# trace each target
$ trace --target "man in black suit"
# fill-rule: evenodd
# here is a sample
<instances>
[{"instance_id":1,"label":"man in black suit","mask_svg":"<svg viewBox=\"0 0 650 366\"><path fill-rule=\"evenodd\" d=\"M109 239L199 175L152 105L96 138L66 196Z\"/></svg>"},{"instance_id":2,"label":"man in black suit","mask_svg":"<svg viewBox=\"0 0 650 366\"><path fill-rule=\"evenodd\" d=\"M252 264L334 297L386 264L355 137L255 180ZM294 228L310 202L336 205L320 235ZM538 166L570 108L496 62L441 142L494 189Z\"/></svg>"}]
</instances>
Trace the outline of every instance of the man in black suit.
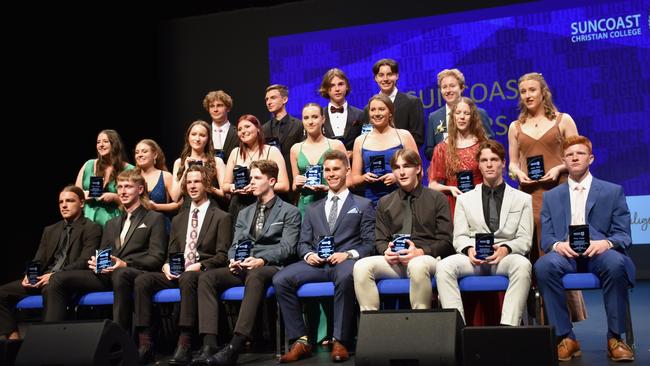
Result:
<instances>
[{"instance_id":1,"label":"man in black suit","mask_svg":"<svg viewBox=\"0 0 650 366\"><path fill-rule=\"evenodd\" d=\"M146 209L143 203L146 199L146 183L143 177L134 170L120 172L117 178L117 193L126 215L115 217L106 223L101 241L100 250L111 248L111 261L113 265L96 274L96 256L91 256L87 263L89 268L55 273L50 279L50 290L45 302L47 307L45 322L61 321L65 319L67 301L75 294L82 294L98 291L114 291L113 319L127 331L131 330L131 317L133 310L133 288L135 277L146 271L159 271L165 259L167 238L164 217L161 213Z\"/></svg>"},{"instance_id":2,"label":"man in black suit","mask_svg":"<svg viewBox=\"0 0 650 366\"><path fill-rule=\"evenodd\" d=\"M290 159L290 151L292 146L305 138L305 134L302 121L289 115L285 108L288 101L288 89L285 85L275 84L266 88L265 102L268 110L274 117L265 123L262 128L267 144L278 147L284 158L289 180L289 185L291 188L293 180ZM293 203L295 193L290 192L284 197Z\"/></svg>"},{"instance_id":3,"label":"man in black suit","mask_svg":"<svg viewBox=\"0 0 650 366\"><path fill-rule=\"evenodd\" d=\"M15 306L23 297L41 294L46 298L50 288L48 284L51 276L54 272L85 268L85 260L90 257L99 245L102 231L100 225L83 217L83 211L85 196L84 191L73 185L68 185L59 193L59 209L63 220L49 226L44 229L39 247L33 261L39 262L43 274L37 277L38 281L31 285L26 274L23 278L0 286L0 336L5 336L9 339L19 339L20 335L14 319L14 313Z\"/></svg>"},{"instance_id":4,"label":"man in black suit","mask_svg":"<svg viewBox=\"0 0 650 366\"><path fill-rule=\"evenodd\" d=\"M209 269L224 267L227 263L227 251L232 240L231 221L230 215L218 208L217 202L209 200L207 192L212 189L210 179L203 166L193 165L188 168L182 184L184 193L191 199L190 207L177 215L172 221L168 251L170 255L183 254L185 266L184 272L175 274L170 271L170 263L165 263L162 267L162 272L147 272L138 276L135 281L135 325L139 335L139 360L141 364L154 362L150 327L151 323L152 296L161 289L180 288L181 294L180 315L179 322L180 334L177 347L172 358L167 362L171 365L188 365L191 360L191 336L197 328L198 309L197 296L198 281L201 273Z\"/></svg>"},{"instance_id":5,"label":"man in black suit","mask_svg":"<svg viewBox=\"0 0 650 366\"><path fill-rule=\"evenodd\" d=\"M407 130L411 133L419 149L424 142L424 111L422 103L419 98L405 93L399 92L396 86L397 81L399 77L398 63L392 59L381 59L374 64L373 69L374 79L380 88L380 92L389 97L394 104L395 108L394 119L395 127ZM364 110L364 121L369 121L368 106Z\"/></svg>"},{"instance_id":6,"label":"man in black suit","mask_svg":"<svg viewBox=\"0 0 650 366\"><path fill-rule=\"evenodd\" d=\"M250 185L257 200L257 204L252 204L240 211L236 222L233 242L228 253L229 267L208 270L199 277L199 332L204 335L202 353L192 361L192 365L235 365L239 354L252 331L255 323L259 305L263 302L267 288L271 285L272 277L293 256L300 232L300 212L296 207L284 201L275 195L273 187L277 180L278 168L274 161L258 160L250 164ZM224 291L235 286L246 286L232 340L220 352L211 355L216 351L219 313L219 298ZM253 245L249 253L243 253L242 247L246 242Z\"/></svg>"},{"instance_id":7,"label":"man in black suit","mask_svg":"<svg viewBox=\"0 0 650 366\"><path fill-rule=\"evenodd\" d=\"M239 145L239 140L236 125L232 125L228 119L228 113L232 110L233 102L232 98L228 94L221 90L208 92L203 101L203 106L210 115L212 122L212 140L216 155L226 162L232 150Z\"/></svg>"},{"instance_id":8,"label":"man in black suit","mask_svg":"<svg viewBox=\"0 0 650 366\"><path fill-rule=\"evenodd\" d=\"M336 138L341 140L344 144L348 153L348 158L350 158L354 143L355 138L361 134L363 119L363 111L347 103L346 98L351 90L349 80L344 72L337 68L332 68L325 73L319 91L322 97L330 99L326 109L324 127L324 135L329 138Z\"/></svg>"},{"instance_id":9,"label":"man in black suit","mask_svg":"<svg viewBox=\"0 0 650 366\"><path fill-rule=\"evenodd\" d=\"M334 341L330 358L336 362L346 361L350 357L347 348L354 339L353 331L355 302L354 285L352 275L354 265L358 259L374 254L375 228L375 210L370 200L350 193L346 185L346 178L351 170L345 153L333 149L324 154L323 172L329 187L328 196L314 203L307 208L296 253L302 260L288 266L275 275L273 281L283 316L287 335L294 343L290 350L280 358L280 362L292 362L311 355L311 349L297 291L300 286L308 282L333 281L335 286L334 301ZM333 240L332 252L326 257L327 253L319 252L319 244L323 240Z\"/></svg>"}]
</instances>

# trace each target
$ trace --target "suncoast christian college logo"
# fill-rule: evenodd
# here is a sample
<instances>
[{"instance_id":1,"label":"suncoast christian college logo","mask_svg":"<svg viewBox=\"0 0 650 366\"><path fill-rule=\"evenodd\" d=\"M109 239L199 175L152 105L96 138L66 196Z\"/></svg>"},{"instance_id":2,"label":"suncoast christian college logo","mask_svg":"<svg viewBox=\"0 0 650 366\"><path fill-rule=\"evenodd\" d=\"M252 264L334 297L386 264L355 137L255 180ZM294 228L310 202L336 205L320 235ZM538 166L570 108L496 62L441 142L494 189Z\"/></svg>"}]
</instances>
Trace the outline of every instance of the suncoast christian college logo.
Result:
<instances>
[{"instance_id":1,"label":"suncoast christian college logo","mask_svg":"<svg viewBox=\"0 0 650 366\"><path fill-rule=\"evenodd\" d=\"M594 19L574 21L570 24L571 32L571 39L572 43L583 42L638 36L642 36L642 21L641 14L628 14L626 15L605 17Z\"/></svg>"}]
</instances>

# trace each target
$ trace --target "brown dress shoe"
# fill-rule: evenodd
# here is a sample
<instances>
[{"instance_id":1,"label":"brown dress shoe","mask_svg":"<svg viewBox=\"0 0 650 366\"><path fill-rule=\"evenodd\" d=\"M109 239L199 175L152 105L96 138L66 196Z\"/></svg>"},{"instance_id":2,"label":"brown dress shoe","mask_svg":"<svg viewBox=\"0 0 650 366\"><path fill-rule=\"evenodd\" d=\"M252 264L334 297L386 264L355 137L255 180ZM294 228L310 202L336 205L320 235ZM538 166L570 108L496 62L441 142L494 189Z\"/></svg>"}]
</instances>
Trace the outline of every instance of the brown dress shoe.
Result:
<instances>
[{"instance_id":1,"label":"brown dress shoe","mask_svg":"<svg viewBox=\"0 0 650 366\"><path fill-rule=\"evenodd\" d=\"M299 360L303 358L310 357L312 353L311 345L302 342L296 341L288 352L281 356L279 360L280 363L286 363L293 362Z\"/></svg>"},{"instance_id":2,"label":"brown dress shoe","mask_svg":"<svg viewBox=\"0 0 650 366\"><path fill-rule=\"evenodd\" d=\"M614 338L610 338L608 341L608 357L614 361L633 361L635 358L634 353L630 347L626 343L621 340Z\"/></svg>"},{"instance_id":3,"label":"brown dress shoe","mask_svg":"<svg viewBox=\"0 0 650 366\"><path fill-rule=\"evenodd\" d=\"M558 357L559 361L570 361L573 357L577 357L581 356L581 352L579 342L568 337L566 337L559 343L557 347Z\"/></svg>"},{"instance_id":4,"label":"brown dress shoe","mask_svg":"<svg viewBox=\"0 0 650 366\"><path fill-rule=\"evenodd\" d=\"M335 340L332 345L331 358L333 362L340 362L347 361L349 358L349 354L347 349L342 343L337 340Z\"/></svg>"}]
</instances>

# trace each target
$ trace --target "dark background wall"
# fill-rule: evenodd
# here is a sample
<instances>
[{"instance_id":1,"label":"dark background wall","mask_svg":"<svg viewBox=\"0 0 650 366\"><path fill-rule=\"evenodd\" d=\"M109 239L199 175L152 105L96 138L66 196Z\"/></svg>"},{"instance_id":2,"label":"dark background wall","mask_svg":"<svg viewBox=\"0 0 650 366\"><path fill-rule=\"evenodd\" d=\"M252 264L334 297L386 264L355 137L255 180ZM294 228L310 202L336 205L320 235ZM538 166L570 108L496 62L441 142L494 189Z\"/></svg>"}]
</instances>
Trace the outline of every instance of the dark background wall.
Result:
<instances>
[{"instance_id":1,"label":"dark background wall","mask_svg":"<svg viewBox=\"0 0 650 366\"><path fill-rule=\"evenodd\" d=\"M168 166L179 155L186 126L195 119L209 117L200 104L209 90L223 89L233 97L235 106L230 115L232 121L244 113L252 113L264 121L269 117L263 102L264 90L269 81L267 37L455 12L476 8L465 2L376 1L370 2L342 1L293 1L271 7L271 1L253 1L237 1L166 3L148 7L113 3L93 4L92 9L76 4L73 9L61 4L24 8L7 15L15 18L16 25L7 33L10 39L3 54L8 63L6 89L3 154L5 191L8 197L2 228L5 235L0 283L17 278L36 250L43 227L58 220L57 194L64 185L73 183L82 164L96 155L95 140L100 129L113 128L121 134L130 153L139 139L152 138L160 142L167 155ZM500 5L517 1L501 0Z\"/></svg>"}]
</instances>

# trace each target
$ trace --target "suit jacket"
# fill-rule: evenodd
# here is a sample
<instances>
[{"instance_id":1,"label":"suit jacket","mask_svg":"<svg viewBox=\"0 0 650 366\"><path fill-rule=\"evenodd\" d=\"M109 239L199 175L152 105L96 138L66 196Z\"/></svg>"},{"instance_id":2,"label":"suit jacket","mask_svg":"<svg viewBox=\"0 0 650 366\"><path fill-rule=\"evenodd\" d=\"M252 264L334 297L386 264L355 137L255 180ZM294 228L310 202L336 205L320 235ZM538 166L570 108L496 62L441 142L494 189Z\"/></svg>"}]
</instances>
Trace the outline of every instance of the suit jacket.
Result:
<instances>
[{"instance_id":1,"label":"suit jacket","mask_svg":"<svg viewBox=\"0 0 650 366\"><path fill-rule=\"evenodd\" d=\"M330 231L325 210L326 198L317 201L307 207L303 221L297 251L298 257L302 258L309 252L317 253L317 246L320 236L334 235L334 252L343 252L355 249L359 254L360 258L374 254L375 228L375 211L369 199L349 193L340 210L333 232Z\"/></svg>"},{"instance_id":2,"label":"suit jacket","mask_svg":"<svg viewBox=\"0 0 650 366\"><path fill-rule=\"evenodd\" d=\"M72 223L72 230L70 234L70 243L65 264L60 270L87 269L87 260L94 254L100 243L102 233L102 229L100 225L82 216ZM41 263L41 267L44 271L54 264L54 257L61 238L64 232L65 222L62 220L46 227L43 232L40 244L33 260Z\"/></svg>"},{"instance_id":3,"label":"suit jacket","mask_svg":"<svg viewBox=\"0 0 650 366\"><path fill-rule=\"evenodd\" d=\"M422 103L417 97L404 93L398 91L394 101L395 112L393 116L396 128L408 130L412 135L419 149L424 144L424 111ZM364 121L369 121L368 105L365 106L364 113Z\"/></svg>"},{"instance_id":4,"label":"suit jacket","mask_svg":"<svg viewBox=\"0 0 650 366\"><path fill-rule=\"evenodd\" d=\"M284 129L284 133L280 136L274 136L272 129L272 123L274 119L267 121L262 127L265 138L272 137L277 137L281 145L280 150L285 160L290 181L292 176L290 161L290 150L293 145L303 140L305 136L304 129L301 120L293 117L287 114L282 120L282 122L286 122Z\"/></svg>"},{"instance_id":5,"label":"suit jacket","mask_svg":"<svg viewBox=\"0 0 650 366\"><path fill-rule=\"evenodd\" d=\"M291 260L295 253L295 249L300 235L300 225L301 217L299 209L276 196L276 201L266 219L263 227L261 236L257 240L250 233L256 209L257 204L252 204L241 210L238 215L232 244L227 255L230 259L234 258L236 246L239 241L245 239L251 240L255 243L251 253L252 257L265 259L268 265L282 266L286 264Z\"/></svg>"},{"instance_id":6,"label":"suit jacket","mask_svg":"<svg viewBox=\"0 0 650 366\"><path fill-rule=\"evenodd\" d=\"M593 177L586 203L585 219L589 227L590 240L607 240L613 244L613 249L627 255L627 250L632 245L631 232L631 219L622 186L601 180ZM569 188L568 183L564 183L543 194L543 200L541 214L542 235L541 240L542 249L546 252L550 252L554 243L568 240L568 228L571 222L571 209ZM634 265L629 257L626 257L625 266L629 281L634 284L635 276L635 269Z\"/></svg>"},{"instance_id":7,"label":"suit jacket","mask_svg":"<svg viewBox=\"0 0 650 366\"><path fill-rule=\"evenodd\" d=\"M228 161L229 156L233 149L239 146L239 139L237 133L237 126L231 122L227 133L226 138L223 144L224 158L224 162Z\"/></svg>"},{"instance_id":8,"label":"suit jacket","mask_svg":"<svg viewBox=\"0 0 650 366\"><path fill-rule=\"evenodd\" d=\"M348 151L352 151L355 139L360 135L364 119L364 112L348 103L347 108L347 118L342 141ZM329 138L335 138L334 132L330 120L329 111L325 109L324 135Z\"/></svg>"},{"instance_id":9,"label":"suit jacket","mask_svg":"<svg viewBox=\"0 0 650 366\"><path fill-rule=\"evenodd\" d=\"M197 239L196 248L199 254L199 261L208 269L222 267L228 263L227 252L232 240L231 219L231 215L219 209L216 202L211 200L202 224L200 232ZM182 210L172 221L168 251L169 253L180 252L184 252L186 244L188 222L190 215L190 209Z\"/></svg>"},{"instance_id":10,"label":"suit jacket","mask_svg":"<svg viewBox=\"0 0 650 366\"><path fill-rule=\"evenodd\" d=\"M506 184L499 218L499 228L494 234L494 240L497 245L507 244L514 254L526 255L530 251L532 243L533 227L532 197L528 194L513 188ZM482 190L483 184L479 184L472 190L457 197L454 219L454 226L453 241L455 250L460 254L466 247L475 247L475 234L491 232L485 220L483 208Z\"/></svg>"},{"instance_id":11,"label":"suit jacket","mask_svg":"<svg viewBox=\"0 0 650 366\"><path fill-rule=\"evenodd\" d=\"M131 224L126 234L124 243L120 246L120 235L123 224L126 219L126 215L116 217L107 222L105 226L100 249L112 248L112 255L126 262L128 266L143 270L152 271L159 271L163 264L166 258L167 242L167 235L165 231L165 219L163 214L155 211L150 211L140 205L133 213L131 219Z\"/></svg>"},{"instance_id":12,"label":"suit jacket","mask_svg":"<svg viewBox=\"0 0 650 366\"><path fill-rule=\"evenodd\" d=\"M441 108L429 114L426 135L425 156L430 160L432 159L432 155L436 145L444 141L444 132L437 132L437 128L441 122L445 125L446 118L445 113L447 108L443 105ZM481 108L477 108L486 134L486 138L493 138L494 134L491 128L490 119L486 111Z\"/></svg>"}]
</instances>

